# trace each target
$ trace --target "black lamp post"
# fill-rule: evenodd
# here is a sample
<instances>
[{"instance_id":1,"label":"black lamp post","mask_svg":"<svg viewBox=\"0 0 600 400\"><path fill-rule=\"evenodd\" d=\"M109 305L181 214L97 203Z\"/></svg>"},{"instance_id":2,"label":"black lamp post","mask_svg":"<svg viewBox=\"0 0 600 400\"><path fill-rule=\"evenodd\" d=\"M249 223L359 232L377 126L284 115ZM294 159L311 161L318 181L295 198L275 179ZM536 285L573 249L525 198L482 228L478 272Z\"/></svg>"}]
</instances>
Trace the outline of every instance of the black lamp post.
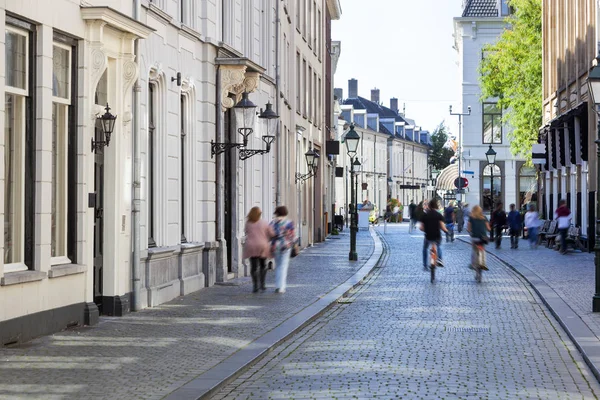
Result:
<instances>
[{"instance_id":1,"label":"black lamp post","mask_svg":"<svg viewBox=\"0 0 600 400\"><path fill-rule=\"evenodd\" d=\"M358 230L358 219L356 198L357 196L354 183L355 175L355 161L359 167L360 163L357 158L355 159L357 150L361 139L360 135L354 130L354 125L350 125L350 129L346 134L344 140L346 144L348 154L350 158L350 162L351 168L350 172L351 176L351 204L349 205L351 216L351 226L350 230L351 232L350 245L349 260L354 261L358 260L358 257L356 249L356 238Z\"/></svg>"},{"instance_id":2,"label":"black lamp post","mask_svg":"<svg viewBox=\"0 0 600 400\"><path fill-rule=\"evenodd\" d=\"M494 210L494 171L496 155L496 151L493 149L490 143L489 148L485 154L490 168L490 191L491 195L490 212L492 214ZM493 238L493 229L490 233L490 237Z\"/></svg>"},{"instance_id":3,"label":"black lamp post","mask_svg":"<svg viewBox=\"0 0 600 400\"><path fill-rule=\"evenodd\" d=\"M434 186L433 197L436 198L437 198L437 179L440 173L440 171L436 169L435 169L431 171L432 183L433 188Z\"/></svg>"},{"instance_id":4,"label":"black lamp post","mask_svg":"<svg viewBox=\"0 0 600 400\"><path fill-rule=\"evenodd\" d=\"M595 244L594 248L595 256L595 293L593 297L593 312L600 312L600 202L598 198L598 194L600 189L600 113L598 112L598 108L600 100L600 66L596 65L588 75L588 84L594 111L596 111L598 118L597 132L598 138L595 142L597 146L597 170L596 175L597 181L596 194L597 198L596 205L596 216L595 239Z\"/></svg>"},{"instance_id":5,"label":"black lamp post","mask_svg":"<svg viewBox=\"0 0 600 400\"><path fill-rule=\"evenodd\" d=\"M111 136L113 132L117 116L111 114L109 106L107 102L105 109L106 112L101 116L97 117L97 120L100 124L103 136L102 140L95 141L92 137L91 145L92 153L100 149L105 146L108 147L110 142Z\"/></svg>"}]
</instances>

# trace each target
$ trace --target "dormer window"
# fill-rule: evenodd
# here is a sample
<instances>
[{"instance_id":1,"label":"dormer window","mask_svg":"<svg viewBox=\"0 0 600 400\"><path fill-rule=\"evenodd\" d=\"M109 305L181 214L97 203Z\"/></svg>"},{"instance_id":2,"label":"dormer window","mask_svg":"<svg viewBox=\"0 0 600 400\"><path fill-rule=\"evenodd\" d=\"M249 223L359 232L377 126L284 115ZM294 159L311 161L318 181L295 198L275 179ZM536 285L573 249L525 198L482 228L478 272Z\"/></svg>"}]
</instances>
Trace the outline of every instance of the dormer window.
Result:
<instances>
[{"instance_id":1,"label":"dormer window","mask_svg":"<svg viewBox=\"0 0 600 400\"><path fill-rule=\"evenodd\" d=\"M513 13L512 6L511 8L508 4L508 0L500 0L500 6L501 16L508 16L512 14Z\"/></svg>"}]
</instances>

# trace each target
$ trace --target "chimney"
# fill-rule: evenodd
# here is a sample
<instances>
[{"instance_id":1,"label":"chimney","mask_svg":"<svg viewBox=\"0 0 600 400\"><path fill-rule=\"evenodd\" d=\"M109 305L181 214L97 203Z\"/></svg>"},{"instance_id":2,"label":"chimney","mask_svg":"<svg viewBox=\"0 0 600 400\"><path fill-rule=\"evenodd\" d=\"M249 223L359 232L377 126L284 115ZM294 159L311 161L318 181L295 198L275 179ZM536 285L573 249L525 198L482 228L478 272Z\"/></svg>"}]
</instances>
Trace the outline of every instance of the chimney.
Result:
<instances>
[{"instance_id":1,"label":"chimney","mask_svg":"<svg viewBox=\"0 0 600 400\"><path fill-rule=\"evenodd\" d=\"M337 99L337 100L341 102L343 99L343 89L341 88L334 88L334 95Z\"/></svg>"},{"instance_id":2,"label":"chimney","mask_svg":"<svg viewBox=\"0 0 600 400\"><path fill-rule=\"evenodd\" d=\"M380 90L376 88L375 88L371 90L371 101L376 103L379 104L380 100Z\"/></svg>"},{"instance_id":3,"label":"chimney","mask_svg":"<svg viewBox=\"0 0 600 400\"><path fill-rule=\"evenodd\" d=\"M399 112L398 105L398 99L396 98L391 98L390 101L390 109L395 112L397 113Z\"/></svg>"},{"instance_id":4,"label":"chimney","mask_svg":"<svg viewBox=\"0 0 600 400\"><path fill-rule=\"evenodd\" d=\"M358 81L355 79L353 78L348 81L348 88L349 92L348 94L348 98L357 98L358 96Z\"/></svg>"}]
</instances>

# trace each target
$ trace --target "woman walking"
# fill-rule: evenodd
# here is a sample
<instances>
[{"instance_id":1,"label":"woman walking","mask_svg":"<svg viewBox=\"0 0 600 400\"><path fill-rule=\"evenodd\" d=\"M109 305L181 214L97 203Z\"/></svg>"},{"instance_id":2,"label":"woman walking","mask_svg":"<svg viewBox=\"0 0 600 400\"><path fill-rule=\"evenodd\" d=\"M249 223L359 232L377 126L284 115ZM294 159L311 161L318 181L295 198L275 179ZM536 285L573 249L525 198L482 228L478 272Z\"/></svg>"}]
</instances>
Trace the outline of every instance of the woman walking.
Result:
<instances>
[{"instance_id":1,"label":"woman walking","mask_svg":"<svg viewBox=\"0 0 600 400\"><path fill-rule=\"evenodd\" d=\"M539 215L534 204L529 204L529 211L525 215L524 219L528 234L528 238L530 243L530 248L537 248L537 235L538 229L540 225Z\"/></svg>"},{"instance_id":2,"label":"woman walking","mask_svg":"<svg viewBox=\"0 0 600 400\"><path fill-rule=\"evenodd\" d=\"M246 240L244 245L243 254L243 258L249 258L251 265L251 273L253 284L253 293L258 292L259 288L264 291L266 289L265 284L266 272L266 259L270 257L270 241L275 235L271 226L265 221L261 219L262 212L259 207L252 207L247 216L247 221L245 227Z\"/></svg>"},{"instance_id":3,"label":"woman walking","mask_svg":"<svg viewBox=\"0 0 600 400\"><path fill-rule=\"evenodd\" d=\"M274 233L272 241L272 250L275 260L276 284L275 293L285 293L286 287L287 273L291 250L295 243L295 229L293 221L287 219L288 209L284 206L279 206L275 209L274 218L270 225Z\"/></svg>"}]
</instances>

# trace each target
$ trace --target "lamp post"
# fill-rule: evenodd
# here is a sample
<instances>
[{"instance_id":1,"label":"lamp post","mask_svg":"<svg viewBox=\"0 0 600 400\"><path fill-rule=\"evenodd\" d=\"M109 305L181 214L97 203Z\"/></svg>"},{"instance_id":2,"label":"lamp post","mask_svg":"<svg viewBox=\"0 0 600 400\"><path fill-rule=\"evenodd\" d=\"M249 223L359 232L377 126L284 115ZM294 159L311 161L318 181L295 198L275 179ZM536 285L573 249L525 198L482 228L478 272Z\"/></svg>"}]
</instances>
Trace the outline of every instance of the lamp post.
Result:
<instances>
[{"instance_id":1,"label":"lamp post","mask_svg":"<svg viewBox=\"0 0 600 400\"><path fill-rule=\"evenodd\" d=\"M496 151L493 149L490 143L489 148L485 154L490 168L490 189L491 197L490 212L490 216L494 210L494 181L493 183L494 175L494 171L496 155ZM490 233L490 237L493 238L493 229Z\"/></svg>"},{"instance_id":2,"label":"lamp post","mask_svg":"<svg viewBox=\"0 0 600 400\"><path fill-rule=\"evenodd\" d=\"M600 113L598 112L598 108L600 100L600 66L596 65L588 75L588 84L594 111L596 111L598 118L597 132L598 138L595 142L597 147L597 156L596 175L597 181L596 194L597 198L596 203L596 211L595 244L594 248L595 256L595 293L593 297L593 312L600 312L600 203L598 200L598 195L600 188Z\"/></svg>"},{"instance_id":3,"label":"lamp post","mask_svg":"<svg viewBox=\"0 0 600 400\"><path fill-rule=\"evenodd\" d=\"M354 129L354 125L350 125L350 129L345 135L344 140L346 144L348 156L350 157L351 193L351 204L349 205L351 218L351 224L350 231L351 235L350 240L350 245L349 260L354 261L358 260L358 257L356 249L356 238L358 230L358 219L356 198L357 196L354 183L355 175L355 162L360 163L356 157L356 152L358 148L361 137Z\"/></svg>"},{"instance_id":4,"label":"lamp post","mask_svg":"<svg viewBox=\"0 0 600 400\"><path fill-rule=\"evenodd\" d=\"M457 116L459 117L459 141L457 150L458 162L458 174L459 180L457 196L457 200L462 200L462 181L461 173L462 143L462 116L467 116L471 114L471 108L469 105L467 108L467 113L452 113L452 106L450 105L449 109L450 115Z\"/></svg>"},{"instance_id":5,"label":"lamp post","mask_svg":"<svg viewBox=\"0 0 600 400\"><path fill-rule=\"evenodd\" d=\"M440 173L440 171L436 169L435 169L431 171L432 182L432 186L434 186L434 192L433 194L434 198L437 198L437 179Z\"/></svg>"}]
</instances>

